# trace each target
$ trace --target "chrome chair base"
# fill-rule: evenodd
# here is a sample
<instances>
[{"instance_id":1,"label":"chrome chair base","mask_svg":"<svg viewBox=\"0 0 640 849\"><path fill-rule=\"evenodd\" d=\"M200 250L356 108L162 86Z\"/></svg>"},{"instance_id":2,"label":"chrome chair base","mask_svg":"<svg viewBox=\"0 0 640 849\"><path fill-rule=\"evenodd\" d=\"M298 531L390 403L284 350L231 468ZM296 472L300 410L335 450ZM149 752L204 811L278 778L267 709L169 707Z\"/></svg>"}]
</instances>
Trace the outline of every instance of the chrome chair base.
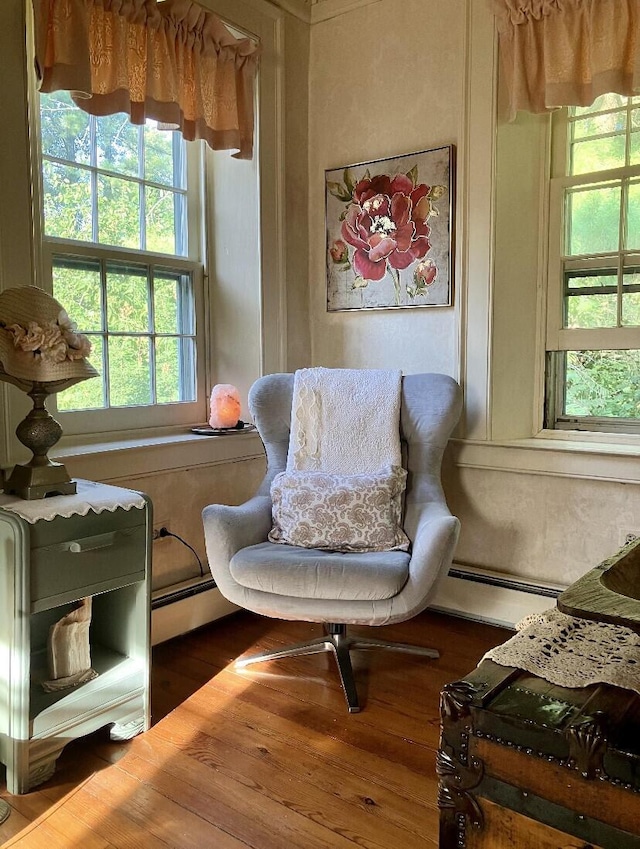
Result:
<instances>
[{"instance_id":1,"label":"chrome chair base","mask_svg":"<svg viewBox=\"0 0 640 849\"><path fill-rule=\"evenodd\" d=\"M314 654L331 651L334 655L337 664L342 686L350 713L359 713L360 709L350 655L350 650L359 650L382 649L405 652L431 658L439 658L439 652L435 649L371 638L355 637L348 637L345 624L326 623L324 636L281 649L258 654L238 659L234 665L240 669L255 663L295 656Z\"/></svg>"}]
</instances>

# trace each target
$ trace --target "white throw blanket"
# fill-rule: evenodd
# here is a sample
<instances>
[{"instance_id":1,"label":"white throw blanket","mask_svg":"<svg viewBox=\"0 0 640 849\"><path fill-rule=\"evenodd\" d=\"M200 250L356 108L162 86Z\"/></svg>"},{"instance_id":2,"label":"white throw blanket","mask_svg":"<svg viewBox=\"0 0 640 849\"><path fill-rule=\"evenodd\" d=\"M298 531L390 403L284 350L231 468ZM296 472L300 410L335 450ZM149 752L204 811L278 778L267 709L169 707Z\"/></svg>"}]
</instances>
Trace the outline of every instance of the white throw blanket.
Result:
<instances>
[{"instance_id":1,"label":"white throw blanket","mask_svg":"<svg viewBox=\"0 0 640 849\"><path fill-rule=\"evenodd\" d=\"M401 454L399 428L401 393L401 374L400 370L354 369L330 369L321 367L299 370L295 372L292 412L291 434L286 471L308 471L313 470L346 475L376 472L387 466L401 466Z\"/></svg>"}]
</instances>

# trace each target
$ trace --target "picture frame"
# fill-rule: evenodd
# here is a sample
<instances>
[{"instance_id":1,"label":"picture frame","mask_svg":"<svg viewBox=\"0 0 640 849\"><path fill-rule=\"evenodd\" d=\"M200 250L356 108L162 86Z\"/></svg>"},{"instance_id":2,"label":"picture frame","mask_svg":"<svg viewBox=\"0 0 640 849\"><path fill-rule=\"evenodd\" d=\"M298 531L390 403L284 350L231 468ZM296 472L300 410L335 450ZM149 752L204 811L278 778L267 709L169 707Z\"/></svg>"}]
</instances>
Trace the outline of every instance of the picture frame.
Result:
<instances>
[{"instance_id":1,"label":"picture frame","mask_svg":"<svg viewBox=\"0 0 640 849\"><path fill-rule=\"evenodd\" d=\"M452 259L453 255L455 150L453 144L413 153L325 170L326 259L327 308L329 312L355 310L452 306L453 299Z\"/></svg>"}]
</instances>

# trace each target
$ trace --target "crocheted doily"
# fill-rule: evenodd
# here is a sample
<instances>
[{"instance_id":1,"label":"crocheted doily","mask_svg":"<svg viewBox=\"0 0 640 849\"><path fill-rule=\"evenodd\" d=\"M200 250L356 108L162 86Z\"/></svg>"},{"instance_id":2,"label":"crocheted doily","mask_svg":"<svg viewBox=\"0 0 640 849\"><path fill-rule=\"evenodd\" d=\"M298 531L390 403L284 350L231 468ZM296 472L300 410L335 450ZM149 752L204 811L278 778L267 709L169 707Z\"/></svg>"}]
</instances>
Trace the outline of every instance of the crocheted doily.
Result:
<instances>
[{"instance_id":1,"label":"crocheted doily","mask_svg":"<svg viewBox=\"0 0 640 849\"><path fill-rule=\"evenodd\" d=\"M98 514L105 511L114 512L120 508L127 510L134 509L145 509L145 499L139 492L97 482L77 479L77 492L73 494L52 496L42 499L28 500L12 495L0 494L0 508L16 514L31 524L41 521L51 521L59 517L67 518L77 515L85 516L91 511Z\"/></svg>"},{"instance_id":2,"label":"crocheted doily","mask_svg":"<svg viewBox=\"0 0 640 849\"><path fill-rule=\"evenodd\" d=\"M483 659L490 659L499 664L522 669L557 685L570 688L579 688L598 683L604 683L632 690L640 694L640 635L625 627L568 616L554 608L543 613L527 617L516 626L518 633L503 644L487 652Z\"/></svg>"}]
</instances>

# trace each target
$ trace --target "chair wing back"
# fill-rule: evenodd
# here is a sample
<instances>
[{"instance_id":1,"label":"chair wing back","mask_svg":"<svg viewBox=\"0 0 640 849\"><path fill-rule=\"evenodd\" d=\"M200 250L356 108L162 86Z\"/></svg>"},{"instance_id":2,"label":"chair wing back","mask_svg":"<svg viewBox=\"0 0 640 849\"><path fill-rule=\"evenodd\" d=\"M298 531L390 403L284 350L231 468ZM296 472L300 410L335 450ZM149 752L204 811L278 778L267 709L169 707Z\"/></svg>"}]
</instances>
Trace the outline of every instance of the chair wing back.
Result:
<instances>
[{"instance_id":1,"label":"chair wing back","mask_svg":"<svg viewBox=\"0 0 640 849\"><path fill-rule=\"evenodd\" d=\"M294 375L289 373L268 375L258 379L251 387L248 397L249 410L263 442L267 460L267 472L256 494L269 496L271 482L276 474L285 470L290 436L291 414L293 395Z\"/></svg>"},{"instance_id":2,"label":"chair wing back","mask_svg":"<svg viewBox=\"0 0 640 849\"><path fill-rule=\"evenodd\" d=\"M462 408L462 392L457 382L445 374L416 374L403 377L401 413L401 436L406 444L406 458L408 475L405 505L404 528L410 539L415 540L416 526L425 504L442 504L443 510L448 512L441 484L441 468L442 456L451 434L459 419Z\"/></svg>"}]
</instances>

